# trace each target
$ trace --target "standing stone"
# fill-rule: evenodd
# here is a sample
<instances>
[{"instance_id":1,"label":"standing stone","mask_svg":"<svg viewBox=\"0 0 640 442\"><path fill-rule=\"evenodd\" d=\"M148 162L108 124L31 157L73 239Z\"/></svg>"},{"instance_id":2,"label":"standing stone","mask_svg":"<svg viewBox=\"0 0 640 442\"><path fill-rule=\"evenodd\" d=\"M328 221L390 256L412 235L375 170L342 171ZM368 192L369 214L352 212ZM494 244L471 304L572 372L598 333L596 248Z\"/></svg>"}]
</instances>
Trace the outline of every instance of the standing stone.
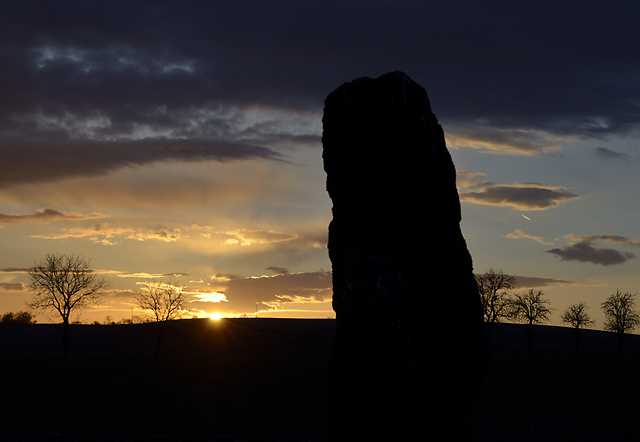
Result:
<instances>
[{"instance_id":1,"label":"standing stone","mask_svg":"<svg viewBox=\"0 0 640 442\"><path fill-rule=\"evenodd\" d=\"M329 252L333 269L333 307L336 313L337 331L330 369L329 410L329 437L333 441L465 440L466 419L483 372L486 352L478 290L473 274L472 261L460 229L461 213L454 165L445 144L444 133L430 107L426 91L402 72L392 72L376 79L359 78L336 89L326 98L323 121L323 156L329 194L333 202L333 219L329 227Z\"/></svg>"}]
</instances>

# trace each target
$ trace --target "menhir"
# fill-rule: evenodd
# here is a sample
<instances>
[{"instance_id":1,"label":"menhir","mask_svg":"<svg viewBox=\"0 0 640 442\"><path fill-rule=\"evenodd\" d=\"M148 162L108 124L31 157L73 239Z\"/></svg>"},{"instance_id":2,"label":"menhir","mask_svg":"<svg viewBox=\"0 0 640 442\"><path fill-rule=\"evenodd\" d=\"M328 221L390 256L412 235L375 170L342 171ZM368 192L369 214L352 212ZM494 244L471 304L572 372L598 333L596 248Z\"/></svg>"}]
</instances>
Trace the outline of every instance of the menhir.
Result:
<instances>
[{"instance_id":1,"label":"menhir","mask_svg":"<svg viewBox=\"0 0 640 442\"><path fill-rule=\"evenodd\" d=\"M324 168L327 173L327 189L333 202L333 219L329 228L329 253L333 268L333 307L337 316L337 331L330 369L329 412L329 435L331 441L414 440L464 440L467 416L484 369L485 345L479 296L472 268L472 261L460 229L461 214L454 165L445 144L443 131L431 109L425 89L400 72L393 72L375 79L359 78L336 89L326 98L323 121Z\"/></svg>"}]
</instances>

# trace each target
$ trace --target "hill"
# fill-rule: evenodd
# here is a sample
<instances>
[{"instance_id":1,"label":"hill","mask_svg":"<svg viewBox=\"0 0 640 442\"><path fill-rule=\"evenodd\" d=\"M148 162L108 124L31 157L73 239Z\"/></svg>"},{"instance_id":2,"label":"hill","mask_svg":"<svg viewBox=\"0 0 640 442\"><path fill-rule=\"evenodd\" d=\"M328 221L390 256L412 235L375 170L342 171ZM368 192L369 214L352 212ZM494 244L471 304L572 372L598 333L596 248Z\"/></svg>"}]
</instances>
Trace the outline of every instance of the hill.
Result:
<instances>
[{"instance_id":1,"label":"hill","mask_svg":"<svg viewBox=\"0 0 640 442\"><path fill-rule=\"evenodd\" d=\"M160 338L159 357L209 357L213 355L247 354L264 355L291 354L329 354L335 330L335 320L253 318L249 319L224 319L217 321L206 319L195 319L171 321L163 324L161 328L155 323L128 325L72 325L71 331L70 358L129 358L154 356L157 343ZM62 324L37 324L33 326L0 328L0 358L58 358L61 351Z\"/></svg>"},{"instance_id":2,"label":"hill","mask_svg":"<svg viewBox=\"0 0 640 442\"><path fill-rule=\"evenodd\" d=\"M191 437L201 440L326 440L326 373L335 327L334 320L256 319L206 319L175 321L165 325L157 358L153 357L160 333L155 324L104 326L77 325L72 328L70 360L60 360L61 334L60 325L40 325L0 329L0 431L0 440L40 441L52 434L65 435L67 441L125 441L177 438L181 440ZM579 353L574 352L573 329L547 326L534 327L534 352L527 353L526 327L518 324L500 324L492 333L490 362L471 419L473 441L640 441L640 336L629 335L623 354L617 354L617 342L611 333L583 329Z\"/></svg>"},{"instance_id":3,"label":"hill","mask_svg":"<svg viewBox=\"0 0 640 442\"><path fill-rule=\"evenodd\" d=\"M281 319L261 318L241 319L237 318L215 321L208 319L192 319L167 322L160 338L160 357L204 357L223 354L246 354L265 355L288 354L329 354L335 332L335 320L319 319ZM155 323L146 324L100 326L94 325L72 325L70 358L129 358L154 356L160 331ZM25 358L56 358L60 356L61 324L37 324L32 326L0 328L0 359ZM566 327L548 326L534 326L533 339L535 352L572 352L574 348L574 330ZM494 353L527 351L527 327L521 324L498 324L492 333L491 348ZM598 330L584 329L580 331L580 352L617 353L617 342L614 334ZM640 353L640 335L627 335L624 347L625 353Z\"/></svg>"}]
</instances>

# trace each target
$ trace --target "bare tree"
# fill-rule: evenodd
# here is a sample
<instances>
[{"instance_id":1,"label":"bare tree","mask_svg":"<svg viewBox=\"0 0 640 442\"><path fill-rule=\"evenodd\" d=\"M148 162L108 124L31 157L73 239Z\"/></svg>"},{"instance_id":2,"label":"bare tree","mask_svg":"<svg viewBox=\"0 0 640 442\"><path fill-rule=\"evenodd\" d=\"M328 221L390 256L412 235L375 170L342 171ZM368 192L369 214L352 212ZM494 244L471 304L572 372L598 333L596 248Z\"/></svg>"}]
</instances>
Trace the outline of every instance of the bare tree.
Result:
<instances>
[{"instance_id":1,"label":"bare tree","mask_svg":"<svg viewBox=\"0 0 640 442\"><path fill-rule=\"evenodd\" d=\"M186 306L187 296L184 292L184 287L170 281L167 283L160 282L148 282L144 284L144 288L135 299L138 306L143 310L151 311L158 326L158 337L154 354L157 357L159 353L166 322L172 320L181 318L187 311Z\"/></svg>"},{"instance_id":2,"label":"bare tree","mask_svg":"<svg viewBox=\"0 0 640 442\"><path fill-rule=\"evenodd\" d=\"M509 308L511 301L511 297L508 292L515 287L516 279L514 276L504 274L502 270L496 270L491 268L484 274L476 274L475 276L481 298L481 302L485 321L488 325L489 337L491 334L492 327L502 319L509 317Z\"/></svg>"},{"instance_id":3,"label":"bare tree","mask_svg":"<svg viewBox=\"0 0 640 442\"><path fill-rule=\"evenodd\" d=\"M618 349L621 353L625 334L636 328L640 323L640 314L634 310L635 304L635 294L627 293L621 293L618 289L615 294L610 295L602 305L605 316L604 330L611 331L616 333L618 337Z\"/></svg>"},{"instance_id":4,"label":"bare tree","mask_svg":"<svg viewBox=\"0 0 640 442\"><path fill-rule=\"evenodd\" d=\"M581 303L572 305L564 311L561 317L563 322L571 325L575 330L575 351L578 352L579 342L579 332L580 328L593 326L596 323L590 317L586 311L588 308L585 303L581 302Z\"/></svg>"},{"instance_id":5,"label":"bare tree","mask_svg":"<svg viewBox=\"0 0 640 442\"><path fill-rule=\"evenodd\" d=\"M184 287L174 284L170 281L167 283L160 282L146 282L143 289L135 299L138 307L143 310L151 311L157 323L181 318L186 312L186 308L187 296L184 292Z\"/></svg>"},{"instance_id":6,"label":"bare tree","mask_svg":"<svg viewBox=\"0 0 640 442\"><path fill-rule=\"evenodd\" d=\"M552 309L547 306L551 302L547 299L543 298L543 290L538 290L531 289L521 294L515 294L512 302L509 308L509 315L513 320L524 322L528 324L528 350L532 351L532 333L534 324L540 324L549 321Z\"/></svg>"},{"instance_id":7,"label":"bare tree","mask_svg":"<svg viewBox=\"0 0 640 442\"><path fill-rule=\"evenodd\" d=\"M37 263L29 271L29 289L36 294L32 301L26 304L34 311L52 311L58 314L63 322L63 358L68 357L69 343L70 323L69 319L72 312L76 312L99 302L101 298L100 291L108 287L108 283L103 277L99 277L90 267L90 260L74 254L67 255L63 254L47 254L42 262Z\"/></svg>"}]
</instances>

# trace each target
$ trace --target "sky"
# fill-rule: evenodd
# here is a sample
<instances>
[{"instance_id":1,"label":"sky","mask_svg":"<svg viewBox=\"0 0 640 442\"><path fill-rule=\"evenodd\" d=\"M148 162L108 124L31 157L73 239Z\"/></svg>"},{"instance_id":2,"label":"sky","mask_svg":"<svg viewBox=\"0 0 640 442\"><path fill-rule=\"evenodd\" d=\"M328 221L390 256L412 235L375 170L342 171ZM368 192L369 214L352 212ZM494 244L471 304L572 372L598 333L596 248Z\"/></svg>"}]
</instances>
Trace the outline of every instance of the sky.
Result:
<instances>
[{"instance_id":1,"label":"sky","mask_svg":"<svg viewBox=\"0 0 640 442\"><path fill-rule=\"evenodd\" d=\"M518 278L518 290L542 289L555 310L550 324L561 325L560 315L571 303L586 302L598 329L604 325L600 304L615 291L640 293L640 212L636 189L640 188L640 48L637 44L640 3L616 1L552 2L371 0L190 2L113 0L109 2L4 0L0 7L0 312L24 310L30 298L27 270L50 253L83 255L111 285L100 303L71 319L87 322L124 319L141 314L133 299L147 281L184 286L193 316L335 317L331 304L331 266L326 247L331 210L322 163L322 115L325 96L345 82L401 70L426 89L456 167L463 219L461 226L478 274L494 267ZM38 315L38 322L60 322L54 315ZM437 296L424 280L424 296ZM404 232L404 242L421 232Z\"/></svg>"}]
</instances>

